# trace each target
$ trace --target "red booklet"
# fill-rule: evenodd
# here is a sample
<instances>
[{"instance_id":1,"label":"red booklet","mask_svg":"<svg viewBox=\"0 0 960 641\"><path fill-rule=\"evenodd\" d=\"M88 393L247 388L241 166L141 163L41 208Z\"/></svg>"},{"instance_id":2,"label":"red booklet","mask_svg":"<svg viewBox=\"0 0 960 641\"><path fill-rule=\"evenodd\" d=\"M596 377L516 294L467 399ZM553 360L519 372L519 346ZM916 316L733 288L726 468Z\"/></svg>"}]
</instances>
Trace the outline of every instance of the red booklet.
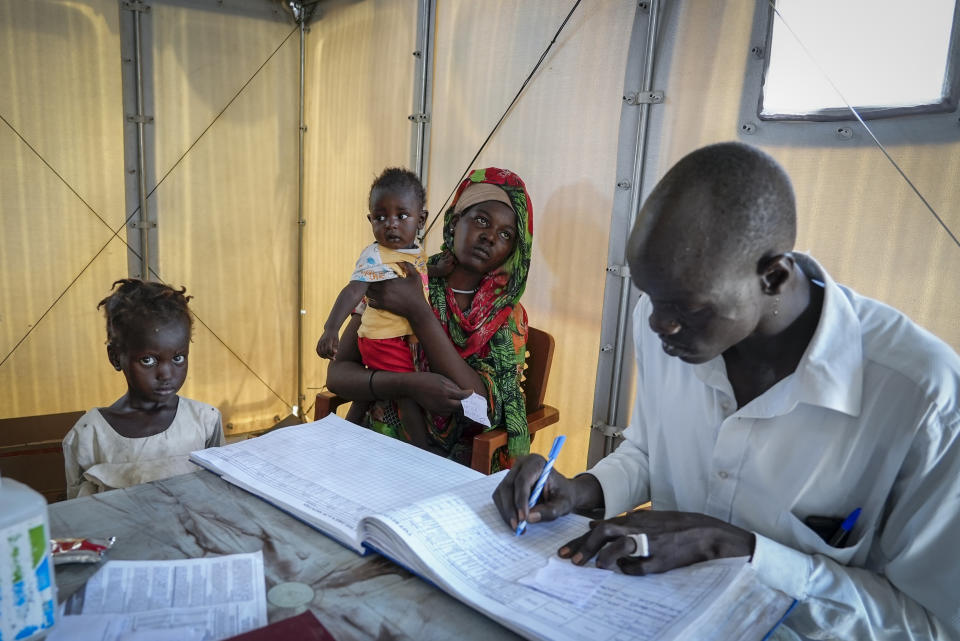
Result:
<instances>
[{"instance_id":1,"label":"red booklet","mask_svg":"<svg viewBox=\"0 0 960 641\"><path fill-rule=\"evenodd\" d=\"M311 611L307 610L299 615L272 623L264 627L234 636L223 641L335 641L334 637L328 632Z\"/></svg>"}]
</instances>

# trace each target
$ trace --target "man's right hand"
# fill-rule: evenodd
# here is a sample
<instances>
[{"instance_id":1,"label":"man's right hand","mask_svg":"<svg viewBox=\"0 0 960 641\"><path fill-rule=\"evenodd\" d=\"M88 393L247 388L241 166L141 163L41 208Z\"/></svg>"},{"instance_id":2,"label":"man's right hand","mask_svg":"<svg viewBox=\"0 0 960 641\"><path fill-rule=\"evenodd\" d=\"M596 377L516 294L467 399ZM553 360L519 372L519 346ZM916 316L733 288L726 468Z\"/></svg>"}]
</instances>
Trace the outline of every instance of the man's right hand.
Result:
<instances>
[{"instance_id":1,"label":"man's right hand","mask_svg":"<svg viewBox=\"0 0 960 641\"><path fill-rule=\"evenodd\" d=\"M546 462L542 456L534 454L519 458L507 475L494 492L493 499L503 519L512 529L516 529L519 521L525 520L529 523L552 520L578 509L590 509L602 505L602 491L596 478L587 474L570 480L554 469L551 471L538 502L533 508L527 508L530 494Z\"/></svg>"}]
</instances>

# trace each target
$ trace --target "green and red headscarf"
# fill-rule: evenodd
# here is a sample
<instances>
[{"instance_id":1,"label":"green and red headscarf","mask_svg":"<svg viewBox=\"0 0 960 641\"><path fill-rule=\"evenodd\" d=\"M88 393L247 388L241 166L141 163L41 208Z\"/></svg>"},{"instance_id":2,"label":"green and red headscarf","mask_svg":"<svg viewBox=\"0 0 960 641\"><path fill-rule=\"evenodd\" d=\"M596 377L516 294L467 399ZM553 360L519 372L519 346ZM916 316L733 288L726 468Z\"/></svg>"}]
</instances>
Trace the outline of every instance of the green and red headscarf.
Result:
<instances>
[{"instance_id":1,"label":"green and red headscarf","mask_svg":"<svg viewBox=\"0 0 960 641\"><path fill-rule=\"evenodd\" d=\"M448 288L430 288L431 304L455 346L463 358L485 351L489 340L511 315L525 289L532 251L533 218L532 205L524 183L514 172L504 169L491 167L475 170L459 185L451 204L445 213L441 253L431 258L432 263L445 253L453 253L453 229L457 219L455 211L458 200L470 185L483 183L497 186L505 192L517 217L517 233L514 251L500 267L482 278L467 313L461 311L455 301L453 292Z\"/></svg>"}]
</instances>

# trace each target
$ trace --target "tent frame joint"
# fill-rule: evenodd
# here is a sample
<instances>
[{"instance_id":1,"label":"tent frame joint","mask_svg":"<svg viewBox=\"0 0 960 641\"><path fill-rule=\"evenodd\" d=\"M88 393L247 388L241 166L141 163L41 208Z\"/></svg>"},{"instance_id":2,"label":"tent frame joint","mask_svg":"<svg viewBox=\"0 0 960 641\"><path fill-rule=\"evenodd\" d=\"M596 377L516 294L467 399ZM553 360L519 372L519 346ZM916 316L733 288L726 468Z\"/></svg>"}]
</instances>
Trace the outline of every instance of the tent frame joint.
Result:
<instances>
[{"instance_id":1,"label":"tent frame joint","mask_svg":"<svg viewBox=\"0 0 960 641\"><path fill-rule=\"evenodd\" d=\"M601 433L603 436L608 437L617 438L622 437L622 434L625 428L620 426L611 425L601 422L593 422L590 427L591 430Z\"/></svg>"},{"instance_id":2,"label":"tent frame joint","mask_svg":"<svg viewBox=\"0 0 960 641\"><path fill-rule=\"evenodd\" d=\"M626 279L630 279L630 270L629 265L625 264L614 264L607 266L606 271L607 273Z\"/></svg>"},{"instance_id":3,"label":"tent frame joint","mask_svg":"<svg viewBox=\"0 0 960 641\"><path fill-rule=\"evenodd\" d=\"M123 0L121 3L121 8L126 10L143 13L151 11L151 6L139 0Z\"/></svg>"},{"instance_id":4,"label":"tent frame joint","mask_svg":"<svg viewBox=\"0 0 960 641\"><path fill-rule=\"evenodd\" d=\"M666 93L662 90L652 90L650 91L644 91L628 92L623 98L627 105L638 106L644 104L659 104L664 102Z\"/></svg>"}]
</instances>

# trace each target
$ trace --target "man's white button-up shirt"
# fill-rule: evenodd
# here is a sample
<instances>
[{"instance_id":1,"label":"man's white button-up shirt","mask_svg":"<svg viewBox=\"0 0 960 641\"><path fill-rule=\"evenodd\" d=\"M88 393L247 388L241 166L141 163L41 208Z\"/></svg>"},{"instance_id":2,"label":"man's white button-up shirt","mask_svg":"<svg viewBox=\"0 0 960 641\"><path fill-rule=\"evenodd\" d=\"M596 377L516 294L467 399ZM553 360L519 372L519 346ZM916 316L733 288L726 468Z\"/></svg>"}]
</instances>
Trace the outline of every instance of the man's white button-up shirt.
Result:
<instances>
[{"instance_id":1,"label":"man's white button-up shirt","mask_svg":"<svg viewBox=\"0 0 960 641\"><path fill-rule=\"evenodd\" d=\"M822 314L814 335L795 372L739 409L721 357L696 366L666 355L647 321L653 307L643 296L632 315L637 365L637 389L631 423L619 448L589 471L602 485L608 518L652 499L654 509L705 513L756 533L757 542L751 564L763 582L799 600L780 634L821 639L960 639L960 359L952 349L894 309L839 286L807 256L797 258L825 287ZM858 507L863 511L843 547L834 548L803 522L808 515L842 519Z\"/></svg>"}]
</instances>

